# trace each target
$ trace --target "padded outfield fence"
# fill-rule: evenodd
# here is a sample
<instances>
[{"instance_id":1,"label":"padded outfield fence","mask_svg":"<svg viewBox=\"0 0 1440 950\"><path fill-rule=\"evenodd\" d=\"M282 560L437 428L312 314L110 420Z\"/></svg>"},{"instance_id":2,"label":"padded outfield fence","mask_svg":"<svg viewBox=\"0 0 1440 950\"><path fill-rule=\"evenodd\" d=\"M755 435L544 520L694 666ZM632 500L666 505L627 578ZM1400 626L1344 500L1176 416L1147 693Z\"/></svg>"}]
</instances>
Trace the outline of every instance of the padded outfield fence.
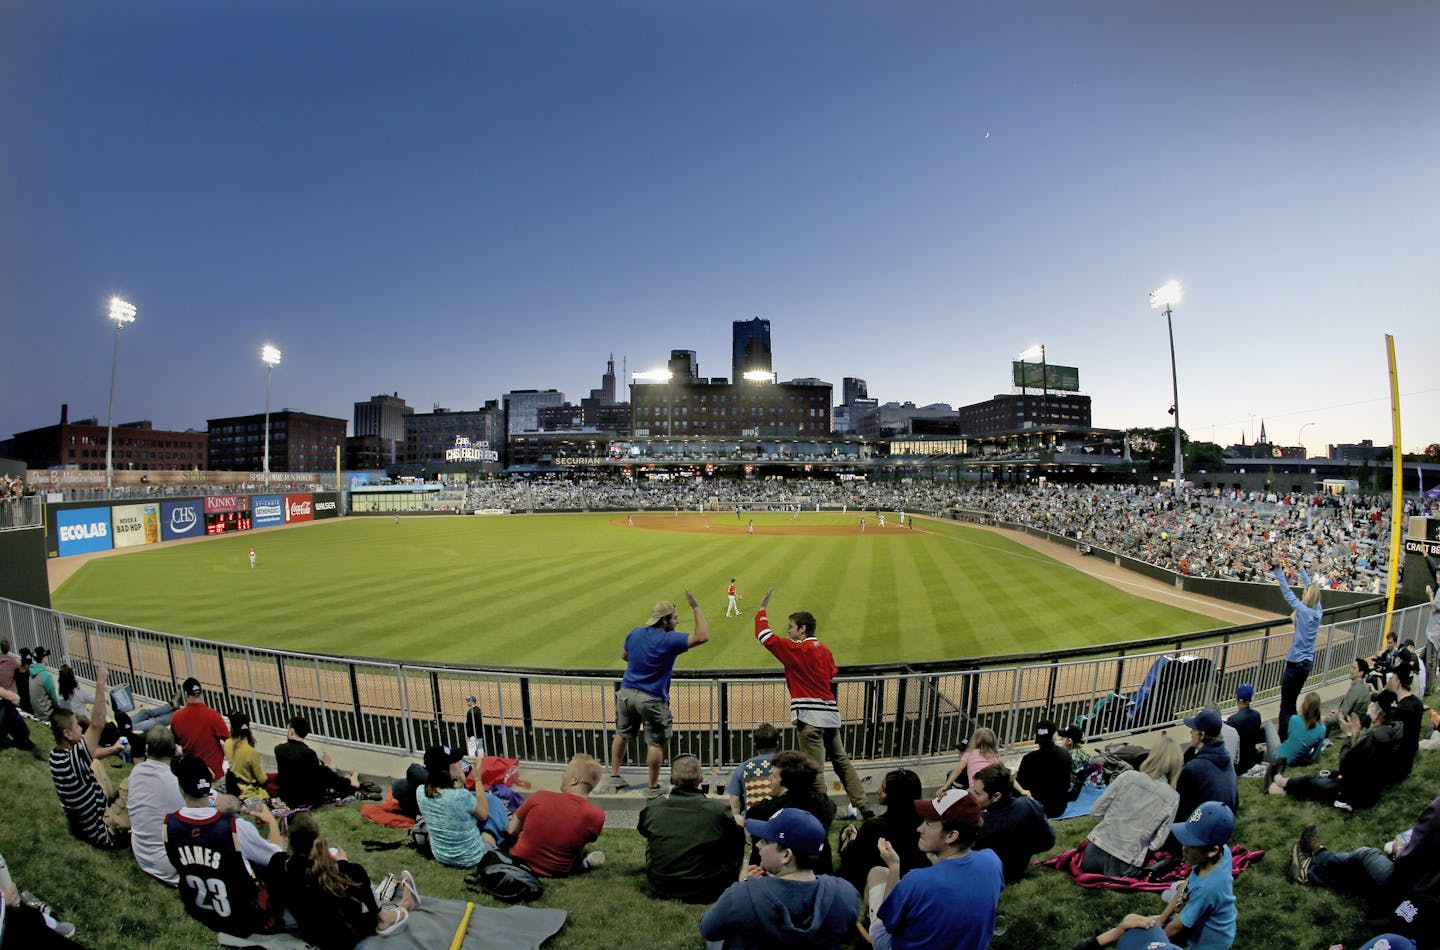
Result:
<instances>
[{"instance_id":1,"label":"padded outfield fence","mask_svg":"<svg viewBox=\"0 0 1440 950\"><path fill-rule=\"evenodd\" d=\"M537 763L562 763L577 751L605 756L613 729L613 696L621 678L614 670L570 671L428 664L309 654L206 641L88 619L11 600L0 600L0 624L16 647L40 644L89 680L103 662L113 685L127 684L138 697L174 702L184 677L195 675L204 685L208 704L221 711L246 710L256 727L283 732L290 716L305 715L318 735L335 742L412 754L437 741L463 746L463 720L469 695L476 695L485 714L487 751ZM846 745L857 759L915 761L952 754L977 726L989 726L1008 747L1029 742L1036 722L1048 716L1067 724L1084 716L1090 741L1159 725L1209 702L1228 704L1239 683L1252 683L1260 700L1276 696L1292 633L1287 619L1175 637L1031 655L845 668L836 683ZM751 755L749 732L762 721L789 728L788 693L779 669L677 672L671 689L675 728L670 753L691 752L716 769L736 764ZM1352 658L1381 650L1387 621L1379 598L1327 612L1334 620L1321 628L1307 689L1344 679ZM1392 635L1421 643L1429 611L1423 604L1391 614ZM633 747L631 761L643 761L643 750Z\"/></svg>"}]
</instances>

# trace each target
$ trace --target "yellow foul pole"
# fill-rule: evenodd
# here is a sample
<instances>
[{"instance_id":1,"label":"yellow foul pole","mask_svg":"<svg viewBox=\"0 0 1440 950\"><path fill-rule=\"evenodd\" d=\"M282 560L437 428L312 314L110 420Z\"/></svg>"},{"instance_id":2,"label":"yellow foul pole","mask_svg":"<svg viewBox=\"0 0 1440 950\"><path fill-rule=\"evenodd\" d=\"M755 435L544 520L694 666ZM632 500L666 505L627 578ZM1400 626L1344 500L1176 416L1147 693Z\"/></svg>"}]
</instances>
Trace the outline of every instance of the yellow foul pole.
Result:
<instances>
[{"instance_id":1,"label":"yellow foul pole","mask_svg":"<svg viewBox=\"0 0 1440 950\"><path fill-rule=\"evenodd\" d=\"M1387 584L1387 612L1385 624L1384 641L1388 646L1392 641L1391 619L1395 607L1401 552L1403 493L1403 459L1398 377L1393 335L1385 334L1388 365L1392 421L1392 489L1389 560Z\"/></svg>"}]
</instances>

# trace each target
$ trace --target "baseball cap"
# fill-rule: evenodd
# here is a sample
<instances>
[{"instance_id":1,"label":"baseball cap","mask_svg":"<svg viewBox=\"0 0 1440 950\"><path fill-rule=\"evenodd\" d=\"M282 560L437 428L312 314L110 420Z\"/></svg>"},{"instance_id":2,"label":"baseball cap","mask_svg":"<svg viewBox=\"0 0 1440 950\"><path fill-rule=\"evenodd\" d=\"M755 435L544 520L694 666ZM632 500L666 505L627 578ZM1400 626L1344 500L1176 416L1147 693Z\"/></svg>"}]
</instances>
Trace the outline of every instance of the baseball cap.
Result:
<instances>
[{"instance_id":1,"label":"baseball cap","mask_svg":"<svg viewBox=\"0 0 1440 950\"><path fill-rule=\"evenodd\" d=\"M1221 729L1221 722L1219 714L1209 709L1203 709L1191 717L1185 717L1183 721L1185 725L1204 734L1214 736L1219 734Z\"/></svg>"},{"instance_id":2,"label":"baseball cap","mask_svg":"<svg viewBox=\"0 0 1440 950\"><path fill-rule=\"evenodd\" d=\"M466 701L473 704L478 702L477 696L473 695L466 696Z\"/></svg>"},{"instance_id":3,"label":"baseball cap","mask_svg":"<svg viewBox=\"0 0 1440 950\"><path fill-rule=\"evenodd\" d=\"M806 811L796 808L781 808L769 820L747 819L745 823L746 830L756 838L771 841L805 855L819 855L823 849L826 841L826 832L819 820Z\"/></svg>"},{"instance_id":4,"label":"baseball cap","mask_svg":"<svg viewBox=\"0 0 1440 950\"><path fill-rule=\"evenodd\" d=\"M922 820L937 821L945 821L967 824L974 827L979 827L981 823L980 809L973 795L964 789L950 789L937 799L920 799L915 802L915 811Z\"/></svg>"},{"instance_id":5,"label":"baseball cap","mask_svg":"<svg viewBox=\"0 0 1440 950\"><path fill-rule=\"evenodd\" d=\"M1145 928L1136 928L1128 930L1122 935L1117 945L1118 950L1181 950L1169 940L1163 929L1159 925Z\"/></svg>"},{"instance_id":6,"label":"baseball cap","mask_svg":"<svg viewBox=\"0 0 1440 950\"><path fill-rule=\"evenodd\" d=\"M434 776L445 776L449 774L449 768L451 764L462 760L463 754L461 750L442 745L436 745L428 748L424 755L424 763L427 773Z\"/></svg>"},{"instance_id":7,"label":"baseball cap","mask_svg":"<svg viewBox=\"0 0 1440 950\"><path fill-rule=\"evenodd\" d=\"M1176 839L1183 845L1202 847L1227 844L1235 828L1235 816L1228 806L1218 801L1208 801L1197 807L1185 821L1172 822L1170 828Z\"/></svg>"},{"instance_id":8,"label":"baseball cap","mask_svg":"<svg viewBox=\"0 0 1440 950\"><path fill-rule=\"evenodd\" d=\"M1250 702L1253 698L1255 690L1253 684L1245 683L1239 685L1236 691L1236 696L1237 700L1245 702Z\"/></svg>"},{"instance_id":9,"label":"baseball cap","mask_svg":"<svg viewBox=\"0 0 1440 950\"><path fill-rule=\"evenodd\" d=\"M50 655L50 651L42 646L36 646L31 653L31 657L36 662L43 662Z\"/></svg>"},{"instance_id":10,"label":"baseball cap","mask_svg":"<svg viewBox=\"0 0 1440 950\"><path fill-rule=\"evenodd\" d=\"M199 798L208 796L212 789L212 776L209 766L197 755L185 755L173 760L171 767L183 794L189 798Z\"/></svg>"},{"instance_id":11,"label":"baseball cap","mask_svg":"<svg viewBox=\"0 0 1440 950\"><path fill-rule=\"evenodd\" d=\"M1391 719L1398 702L1397 696L1393 691L1386 689L1372 694L1369 701L1376 705L1387 720Z\"/></svg>"},{"instance_id":12,"label":"baseball cap","mask_svg":"<svg viewBox=\"0 0 1440 950\"><path fill-rule=\"evenodd\" d=\"M185 695L196 696L202 695L203 691L203 687L199 680L193 677L187 677L182 684L182 690Z\"/></svg>"},{"instance_id":13,"label":"baseball cap","mask_svg":"<svg viewBox=\"0 0 1440 950\"><path fill-rule=\"evenodd\" d=\"M1417 950L1417 944L1406 937L1391 933L1387 933L1374 938L1362 946L1359 950Z\"/></svg>"},{"instance_id":14,"label":"baseball cap","mask_svg":"<svg viewBox=\"0 0 1440 950\"><path fill-rule=\"evenodd\" d=\"M1073 725L1060 730L1057 735L1068 739L1077 744L1083 743L1084 739L1083 730Z\"/></svg>"},{"instance_id":15,"label":"baseball cap","mask_svg":"<svg viewBox=\"0 0 1440 950\"><path fill-rule=\"evenodd\" d=\"M662 601L655 604L651 613L649 623L652 625L666 617L670 616L677 613L675 603L668 601Z\"/></svg>"},{"instance_id":16,"label":"baseball cap","mask_svg":"<svg viewBox=\"0 0 1440 950\"><path fill-rule=\"evenodd\" d=\"M1036 724L1035 731L1036 738L1047 741L1053 741L1058 729L1058 725L1054 720L1048 719L1043 719Z\"/></svg>"}]
</instances>

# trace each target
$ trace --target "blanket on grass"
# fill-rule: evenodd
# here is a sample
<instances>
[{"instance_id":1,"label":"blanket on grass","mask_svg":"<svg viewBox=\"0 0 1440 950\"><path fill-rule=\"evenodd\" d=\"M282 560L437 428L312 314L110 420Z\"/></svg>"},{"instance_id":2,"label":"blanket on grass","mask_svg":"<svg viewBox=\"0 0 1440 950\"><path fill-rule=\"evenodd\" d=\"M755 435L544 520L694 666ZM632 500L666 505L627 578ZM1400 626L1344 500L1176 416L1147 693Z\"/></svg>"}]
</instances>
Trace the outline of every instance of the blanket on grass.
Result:
<instances>
[{"instance_id":1,"label":"blanket on grass","mask_svg":"<svg viewBox=\"0 0 1440 950\"><path fill-rule=\"evenodd\" d=\"M1094 804L1104 792L1108 786L1085 783L1076 800L1069 803L1065 812L1058 818L1053 820L1063 820L1088 816Z\"/></svg>"},{"instance_id":2,"label":"blanket on grass","mask_svg":"<svg viewBox=\"0 0 1440 950\"><path fill-rule=\"evenodd\" d=\"M1158 872L1143 878L1114 878L1082 871L1081 864L1084 850L1088 844L1088 840L1077 847L1036 864L1067 872L1078 885L1087 888L1161 892L1189 876L1190 867L1166 852L1160 851L1153 854L1147 868L1159 868ZM1264 857L1265 852L1249 850L1231 843L1232 874L1237 876Z\"/></svg>"},{"instance_id":3,"label":"blanket on grass","mask_svg":"<svg viewBox=\"0 0 1440 950\"><path fill-rule=\"evenodd\" d=\"M465 938L461 946L465 950L538 950L545 941L560 931L567 919L567 912L561 909L521 907L495 908L476 904L468 924ZM429 950L449 947L464 915L467 902L426 896L420 909L411 912L405 928L390 937L370 937L357 944L357 950ZM309 944L297 935L279 934L240 938L220 935L220 945L232 947L264 947L273 950L313 950Z\"/></svg>"}]
</instances>

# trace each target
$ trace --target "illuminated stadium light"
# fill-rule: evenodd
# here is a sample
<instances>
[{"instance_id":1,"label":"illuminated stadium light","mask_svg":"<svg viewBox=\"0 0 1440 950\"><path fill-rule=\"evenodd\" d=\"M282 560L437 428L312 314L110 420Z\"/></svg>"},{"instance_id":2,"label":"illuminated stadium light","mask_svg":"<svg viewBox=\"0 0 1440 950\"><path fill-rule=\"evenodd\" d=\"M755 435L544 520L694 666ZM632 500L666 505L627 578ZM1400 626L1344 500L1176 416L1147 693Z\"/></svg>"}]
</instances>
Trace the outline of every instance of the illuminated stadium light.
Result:
<instances>
[{"instance_id":1,"label":"illuminated stadium light","mask_svg":"<svg viewBox=\"0 0 1440 950\"><path fill-rule=\"evenodd\" d=\"M763 370L750 370L743 373L743 379L754 382L770 382L774 380L774 375L772 372Z\"/></svg>"},{"instance_id":2,"label":"illuminated stadium light","mask_svg":"<svg viewBox=\"0 0 1440 950\"><path fill-rule=\"evenodd\" d=\"M270 470L270 394L271 376L274 367L280 363L282 355L278 348L270 344L264 344L260 351L261 360L267 365L264 438L263 473L268 477Z\"/></svg>"},{"instance_id":3,"label":"illuminated stadium light","mask_svg":"<svg viewBox=\"0 0 1440 950\"><path fill-rule=\"evenodd\" d=\"M673 377L673 373L668 369L661 369L650 370L633 373L633 379L649 382L669 382Z\"/></svg>"},{"instance_id":4,"label":"illuminated stadium light","mask_svg":"<svg viewBox=\"0 0 1440 950\"><path fill-rule=\"evenodd\" d=\"M116 295L110 298L109 305L108 319L115 321L116 331L114 350L112 358L112 373L107 420L106 478L107 497L111 495L113 488L113 413L116 378L118 363L118 348L121 328L127 324L135 322L137 314L137 307Z\"/></svg>"},{"instance_id":5,"label":"illuminated stadium light","mask_svg":"<svg viewBox=\"0 0 1440 950\"><path fill-rule=\"evenodd\" d=\"M1182 301L1184 293L1183 285L1177 280L1171 280L1150 293L1150 304L1152 309L1162 309L1167 310Z\"/></svg>"},{"instance_id":6,"label":"illuminated stadium light","mask_svg":"<svg viewBox=\"0 0 1440 950\"><path fill-rule=\"evenodd\" d=\"M1018 354L1018 358L1022 361L1034 361L1035 359L1043 357L1044 351L1043 345L1037 343Z\"/></svg>"}]
</instances>

